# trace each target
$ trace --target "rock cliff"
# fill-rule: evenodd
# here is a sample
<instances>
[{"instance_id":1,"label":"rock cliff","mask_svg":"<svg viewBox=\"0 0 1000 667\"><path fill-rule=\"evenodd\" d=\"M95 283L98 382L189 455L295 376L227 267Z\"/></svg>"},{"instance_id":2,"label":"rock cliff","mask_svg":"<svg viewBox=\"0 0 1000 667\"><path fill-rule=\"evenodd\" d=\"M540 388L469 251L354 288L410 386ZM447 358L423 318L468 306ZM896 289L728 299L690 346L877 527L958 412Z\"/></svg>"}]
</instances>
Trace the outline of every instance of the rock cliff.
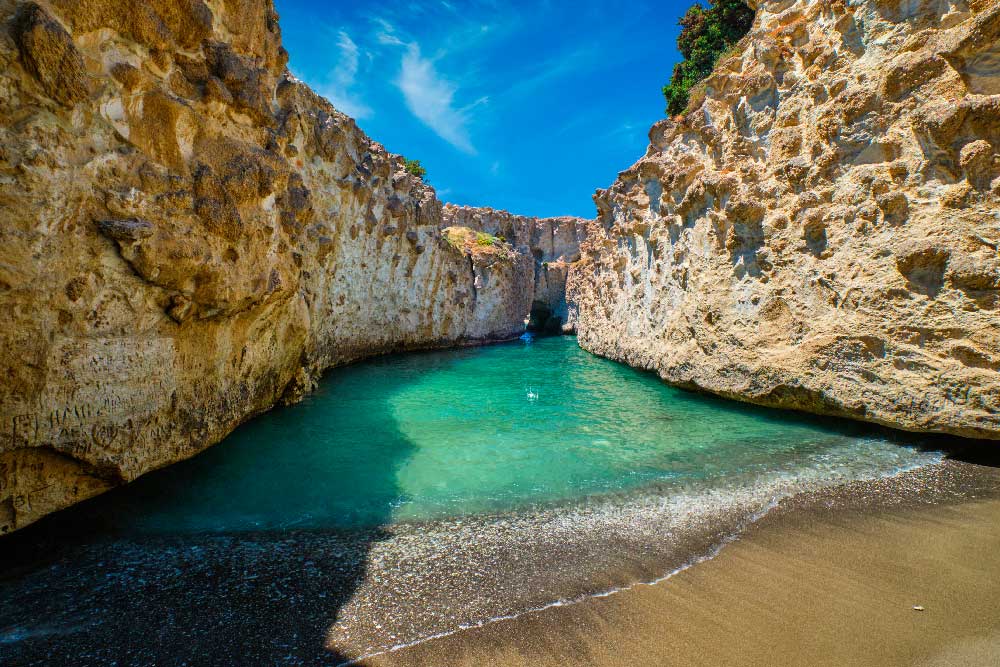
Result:
<instances>
[{"instance_id":1,"label":"rock cliff","mask_svg":"<svg viewBox=\"0 0 1000 667\"><path fill-rule=\"evenodd\" d=\"M574 330L566 297L566 283L570 266L580 259L580 247L586 233L587 220L571 217L537 218L517 215L486 207L465 207L446 204L442 212L446 224L462 226L504 238L522 253L534 258L532 269L533 291L529 328L550 333L560 332L569 333Z\"/></svg>"},{"instance_id":2,"label":"rock cliff","mask_svg":"<svg viewBox=\"0 0 1000 667\"><path fill-rule=\"evenodd\" d=\"M857 418L904 429L1000 439L1000 3L995 0L818 0L760 1L754 25L732 56L723 59L706 82L704 100L680 117L654 125L647 154L595 197L599 215L588 231L581 262L571 273L569 292L579 311L577 326L583 348L657 372L668 382L754 403Z\"/></svg>"},{"instance_id":3,"label":"rock cliff","mask_svg":"<svg viewBox=\"0 0 1000 667\"><path fill-rule=\"evenodd\" d=\"M0 335L0 533L23 526L44 515L197 452L221 439L242 421L282 400L296 400L325 368L372 354L508 338L521 334L532 297L530 259L512 251L483 256L443 240L442 208L432 189L404 170L402 159L370 140L346 117L287 74L276 15L267 1L239 0L53 0L29 2L0 1L0 310L4 323Z\"/></svg>"},{"instance_id":4,"label":"rock cliff","mask_svg":"<svg viewBox=\"0 0 1000 667\"><path fill-rule=\"evenodd\" d=\"M591 351L659 372L669 382L751 402L863 419L905 429L1000 439L1000 3L996 0L902 1L778 0L761 3L752 31L706 82L704 99L684 116L654 125L646 155L597 196L598 219L533 219L488 209L442 206L434 192L349 119L286 73L276 15L267 0L0 0L0 308L5 326L0 331L0 533L16 529L46 514L202 450L260 411L308 392L323 369L377 353L499 340L520 334L529 309L537 329L578 330L581 344Z\"/></svg>"}]
</instances>

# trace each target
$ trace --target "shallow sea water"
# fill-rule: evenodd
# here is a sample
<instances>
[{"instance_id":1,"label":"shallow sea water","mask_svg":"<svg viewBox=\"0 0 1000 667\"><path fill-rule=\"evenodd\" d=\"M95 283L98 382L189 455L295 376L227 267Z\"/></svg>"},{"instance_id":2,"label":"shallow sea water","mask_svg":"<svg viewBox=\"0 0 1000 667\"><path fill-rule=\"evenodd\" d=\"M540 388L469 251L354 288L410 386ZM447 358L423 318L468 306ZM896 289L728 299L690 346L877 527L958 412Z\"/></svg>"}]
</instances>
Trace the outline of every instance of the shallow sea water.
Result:
<instances>
[{"instance_id":1,"label":"shallow sea water","mask_svg":"<svg viewBox=\"0 0 1000 667\"><path fill-rule=\"evenodd\" d=\"M196 458L136 482L116 519L116 529L128 533L211 532L297 528L361 527L507 511L656 484L686 492L740 489L767 479L847 479L892 472L930 461L935 457L873 436L863 427L741 405L670 388L653 376L586 353L569 337L552 337L479 348L386 357L331 372L317 392L298 405L268 413L239 429L229 439Z\"/></svg>"},{"instance_id":2,"label":"shallow sea water","mask_svg":"<svg viewBox=\"0 0 1000 667\"><path fill-rule=\"evenodd\" d=\"M204 453L53 518L7 542L0 575L0 663L43 664L54 656L81 664L225 664L238 654L249 663L334 664L519 613L652 580L708 556L784 497L859 480L876 480L941 462L942 455L901 434L889 434L860 425L741 405L667 387L654 376L586 353L572 339L558 336L478 348L385 357L333 371L304 403L266 413Z\"/></svg>"}]
</instances>

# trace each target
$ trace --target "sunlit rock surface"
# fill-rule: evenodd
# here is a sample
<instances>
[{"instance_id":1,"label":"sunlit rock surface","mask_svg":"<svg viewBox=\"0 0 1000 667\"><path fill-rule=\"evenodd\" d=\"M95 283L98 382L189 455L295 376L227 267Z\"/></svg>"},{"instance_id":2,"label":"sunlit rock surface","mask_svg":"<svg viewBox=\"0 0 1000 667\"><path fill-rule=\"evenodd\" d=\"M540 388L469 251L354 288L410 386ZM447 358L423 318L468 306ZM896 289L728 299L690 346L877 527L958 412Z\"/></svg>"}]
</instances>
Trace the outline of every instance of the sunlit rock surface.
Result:
<instances>
[{"instance_id":1,"label":"sunlit rock surface","mask_svg":"<svg viewBox=\"0 0 1000 667\"><path fill-rule=\"evenodd\" d=\"M0 533L23 526L46 514L198 452L256 413L307 392L322 369L376 353L510 338L521 334L531 302L532 281L524 282L526 256L477 258L442 241L441 206L432 189L403 170L403 160L367 138L352 121L288 75L276 17L269 1L211 0L51 0L37 3L0 0L0 247L0 349Z\"/></svg>"},{"instance_id":2,"label":"sunlit rock surface","mask_svg":"<svg viewBox=\"0 0 1000 667\"><path fill-rule=\"evenodd\" d=\"M579 341L588 350L658 372L666 381L750 402L853 417L905 429L1000 439L1000 161L1000 1L761 1L752 31L707 81L705 100L683 119L664 120L652 127L647 154L595 197L599 215L589 229L582 260L571 273L569 292L578 309Z\"/></svg>"},{"instance_id":3,"label":"sunlit rock surface","mask_svg":"<svg viewBox=\"0 0 1000 667\"><path fill-rule=\"evenodd\" d=\"M580 259L580 245L586 234L587 220L568 216L548 218L528 217L486 207L471 207L446 204L443 210L445 224L459 225L502 237L523 253L534 258L532 277L534 283L530 327L540 331L569 333L574 330L566 298L566 281L570 266Z\"/></svg>"}]
</instances>

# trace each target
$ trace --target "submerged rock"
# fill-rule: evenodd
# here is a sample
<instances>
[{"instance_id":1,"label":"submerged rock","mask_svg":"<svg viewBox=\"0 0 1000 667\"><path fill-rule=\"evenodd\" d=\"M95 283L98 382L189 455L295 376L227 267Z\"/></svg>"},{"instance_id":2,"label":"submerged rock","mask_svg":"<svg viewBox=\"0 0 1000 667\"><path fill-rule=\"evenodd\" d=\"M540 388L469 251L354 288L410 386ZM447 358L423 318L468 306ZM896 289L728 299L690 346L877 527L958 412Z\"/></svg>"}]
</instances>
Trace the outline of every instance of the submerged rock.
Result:
<instances>
[{"instance_id":1,"label":"submerged rock","mask_svg":"<svg viewBox=\"0 0 1000 667\"><path fill-rule=\"evenodd\" d=\"M581 261L570 271L569 295L578 310L579 343L590 351L658 372L668 382L759 404L851 417L904 429L1000 439L1000 254L1000 4L993 0L954 3L861 1L851 2L760 2L752 30L705 82L705 100L689 114L653 125L647 154L595 197L599 216L589 227Z\"/></svg>"}]
</instances>

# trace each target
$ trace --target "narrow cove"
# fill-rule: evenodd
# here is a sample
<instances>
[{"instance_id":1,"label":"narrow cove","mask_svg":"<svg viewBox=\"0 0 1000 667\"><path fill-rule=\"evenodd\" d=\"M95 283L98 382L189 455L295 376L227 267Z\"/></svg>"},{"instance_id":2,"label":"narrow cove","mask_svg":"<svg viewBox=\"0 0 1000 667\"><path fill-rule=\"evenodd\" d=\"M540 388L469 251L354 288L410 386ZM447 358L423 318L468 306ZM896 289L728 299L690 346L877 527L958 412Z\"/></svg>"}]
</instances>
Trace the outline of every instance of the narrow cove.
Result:
<instances>
[{"instance_id":1,"label":"narrow cove","mask_svg":"<svg viewBox=\"0 0 1000 667\"><path fill-rule=\"evenodd\" d=\"M864 425L748 406L668 388L653 375L586 353L569 337L553 337L501 345L380 358L331 372L317 392L298 405L274 410L245 425L223 443L191 460L147 477L128 488L111 524L118 533L220 532L301 528L354 528L518 510L538 504L569 502L597 494L633 491L655 483L676 493L737 492L773 479L805 485L889 474L933 461L936 456L897 445L918 440L897 435L894 443Z\"/></svg>"},{"instance_id":2,"label":"narrow cove","mask_svg":"<svg viewBox=\"0 0 1000 667\"><path fill-rule=\"evenodd\" d=\"M710 556L781 499L846 483L863 483L935 469L943 456L916 436L724 401L667 387L653 375L588 354L569 337L551 337L484 347L383 357L333 371L304 403L263 414L205 453L42 522L11 541L0 580L0 643L16 663L86 654L110 662L118 651L157 660L184 654L221 662L238 651L266 663L341 662L551 605L650 581Z\"/></svg>"},{"instance_id":3,"label":"narrow cove","mask_svg":"<svg viewBox=\"0 0 1000 667\"><path fill-rule=\"evenodd\" d=\"M292 0L0 1L0 202L0 340L0 667L293 667L632 667L1000 665L1000 20L1000 2L750 0L504 3L443 0L363 3Z\"/></svg>"}]
</instances>

